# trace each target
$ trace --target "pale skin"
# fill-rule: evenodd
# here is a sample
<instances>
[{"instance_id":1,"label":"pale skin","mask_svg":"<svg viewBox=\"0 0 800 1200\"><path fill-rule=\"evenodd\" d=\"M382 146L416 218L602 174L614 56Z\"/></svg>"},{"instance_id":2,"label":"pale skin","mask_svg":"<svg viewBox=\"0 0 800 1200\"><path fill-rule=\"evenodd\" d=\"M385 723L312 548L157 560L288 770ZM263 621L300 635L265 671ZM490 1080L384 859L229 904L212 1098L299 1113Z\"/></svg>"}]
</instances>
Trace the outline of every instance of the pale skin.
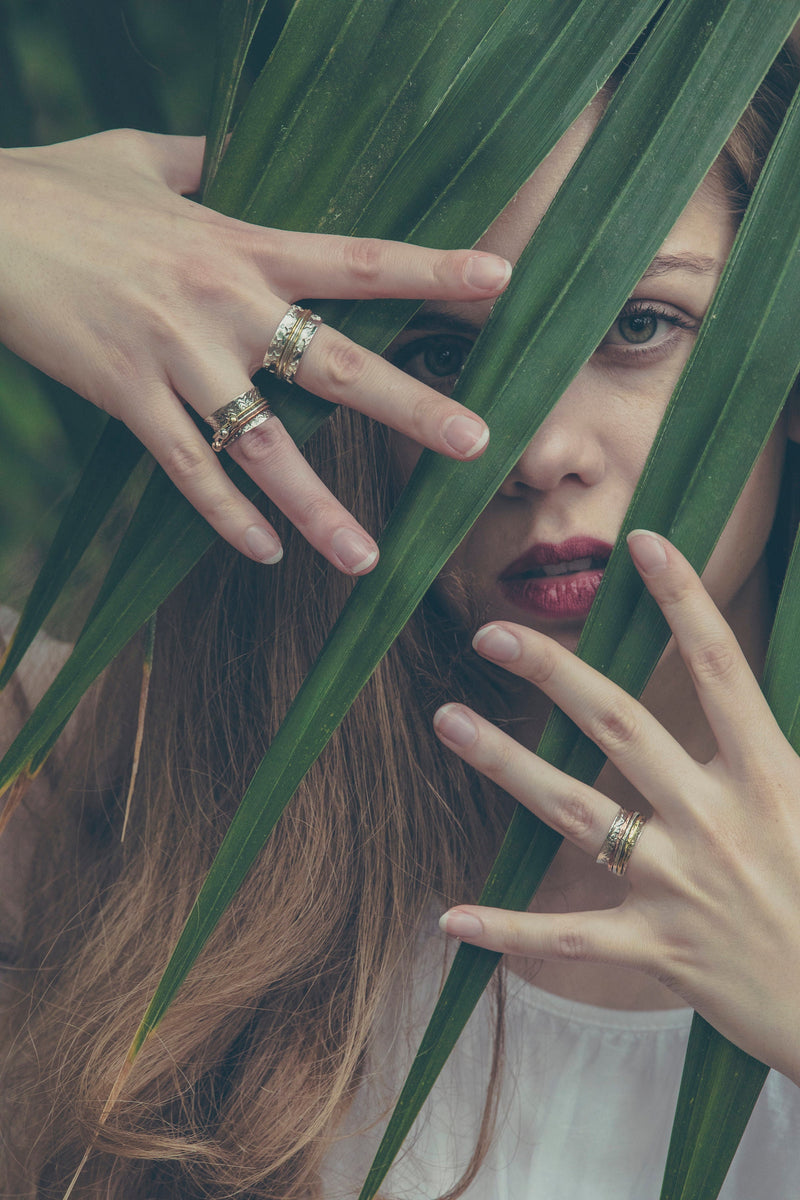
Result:
<instances>
[{"instance_id":1,"label":"pale skin","mask_svg":"<svg viewBox=\"0 0 800 1200\"><path fill-rule=\"evenodd\" d=\"M412 298L463 301L496 297L508 281L510 265L490 252L442 251L376 240L292 233L256 227L225 217L188 199L200 186L204 139L116 130L53 146L0 151L0 337L12 350L130 427L212 527L246 556L266 564L280 560L282 549L274 528L229 480L208 442L187 415L186 404L204 418L246 391L289 304L305 298ZM490 436L484 422L461 405L418 383L329 327L320 328L302 359L295 382L325 399L354 407L440 453L466 461L482 453ZM236 441L229 452L320 553L345 573L360 574L373 569L379 553L372 532L364 530L320 481L276 417Z\"/></svg>"},{"instance_id":2,"label":"pale skin","mask_svg":"<svg viewBox=\"0 0 800 1200\"><path fill-rule=\"evenodd\" d=\"M643 530L629 536L629 553L675 635L641 701L635 701L572 654L584 619L534 616L512 605L499 582L503 569L531 546L581 535L613 543L656 430L723 265L735 230L714 180L705 183L666 239L657 269L636 288L634 314L651 309L651 350L626 341L633 326L624 314L560 400L450 564L465 578L487 619L472 642L477 653L539 689L519 710L516 740L461 704L446 704L433 719L439 739L566 838L530 912L516 913L464 904L447 911L441 922L446 934L510 955L511 969L568 998L623 1009L653 1009L690 1005L739 1046L800 1083L797 997L800 993L800 760L778 729L758 685L772 615L767 592L764 548L774 515L786 439L798 437L797 413L789 406L759 461L701 580L667 540ZM470 343L489 306L429 306L424 329L402 335L391 352L420 377L451 391L459 358L458 336ZM586 136L579 122L479 244L515 260ZM609 758L595 788L582 785L545 763L533 753L551 700L560 706ZM622 880L594 861L620 804L649 816ZM408 470L419 452L408 440L396 438L398 458ZM447 571L436 586L448 602Z\"/></svg>"}]
</instances>

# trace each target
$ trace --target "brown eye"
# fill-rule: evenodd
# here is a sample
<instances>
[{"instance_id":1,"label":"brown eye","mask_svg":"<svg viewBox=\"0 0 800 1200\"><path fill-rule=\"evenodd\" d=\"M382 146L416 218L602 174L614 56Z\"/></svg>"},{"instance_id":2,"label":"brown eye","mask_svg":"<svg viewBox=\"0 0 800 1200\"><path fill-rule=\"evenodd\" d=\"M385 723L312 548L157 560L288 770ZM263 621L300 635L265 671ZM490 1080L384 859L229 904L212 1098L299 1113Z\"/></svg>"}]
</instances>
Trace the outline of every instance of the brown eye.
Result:
<instances>
[{"instance_id":1,"label":"brown eye","mask_svg":"<svg viewBox=\"0 0 800 1200\"><path fill-rule=\"evenodd\" d=\"M396 366L428 386L446 394L451 392L473 344L472 339L456 335L434 334L418 338L387 352L386 357Z\"/></svg>"},{"instance_id":2,"label":"brown eye","mask_svg":"<svg viewBox=\"0 0 800 1200\"><path fill-rule=\"evenodd\" d=\"M659 318L653 313L631 313L620 317L617 322L617 329L624 340L630 343L639 344L650 341L655 335L658 329Z\"/></svg>"},{"instance_id":3,"label":"brown eye","mask_svg":"<svg viewBox=\"0 0 800 1200\"><path fill-rule=\"evenodd\" d=\"M655 355L660 360L683 348L686 336L693 337L698 331L699 321L684 311L655 301L632 298L619 315L598 347L596 353L608 362L620 366L648 365L656 360Z\"/></svg>"},{"instance_id":4,"label":"brown eye","mask_svg":"<svg viewBox=\"0 0 800 1200\"><path fill-rule=\"evenodd\" d=\"M425 368L432 376L443 377L458 373L461 369L466 358L466 354L460 338L433 338L428 340L422 354L422 360Z\"/></svg>"}]
</instances>

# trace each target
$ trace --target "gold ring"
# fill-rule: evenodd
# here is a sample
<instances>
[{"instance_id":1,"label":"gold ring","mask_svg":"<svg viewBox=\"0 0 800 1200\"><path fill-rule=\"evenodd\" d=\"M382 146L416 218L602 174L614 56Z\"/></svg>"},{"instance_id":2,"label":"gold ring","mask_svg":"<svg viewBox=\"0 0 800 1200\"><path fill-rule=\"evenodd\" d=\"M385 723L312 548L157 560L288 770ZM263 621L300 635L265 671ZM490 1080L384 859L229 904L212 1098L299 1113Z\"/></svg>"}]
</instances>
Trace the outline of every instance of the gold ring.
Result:
<instances>
[{"instance_id":1,"label":"gold ring","mask_svg":"<svg viewBox=\"0 0 800 1200\"><path fill-rule=\"evenodd\" d=\"M262 365L281 379L292 382L301 360L321 322L321 318L309 310L292 305L281 320L269 345Z\"/></svg>"},{"instance_id":2,"label":"gold ring","mask_svg":"<svg viewBox=\"0 0 800 1200\"><path fill-rule=\"evenodd\" d=\"M257 388L254 387L203 419L215 430L211 445L217 453L237 440L245 433L257 427L266 421L273 415L268 404Z\"/></svg>"},{"instance_id":3,"label":"gold ring","mask_svg":"<svg viewBox=\"0 0 800 1200\"><path fill-rule=\"evenodd\" d=\"M612 872L620 876L624 875L634 848L647 819L638 812L625 810L620 807L606 835L596 860L597 864L604 865Z\"/></svg>"}]
</instances>

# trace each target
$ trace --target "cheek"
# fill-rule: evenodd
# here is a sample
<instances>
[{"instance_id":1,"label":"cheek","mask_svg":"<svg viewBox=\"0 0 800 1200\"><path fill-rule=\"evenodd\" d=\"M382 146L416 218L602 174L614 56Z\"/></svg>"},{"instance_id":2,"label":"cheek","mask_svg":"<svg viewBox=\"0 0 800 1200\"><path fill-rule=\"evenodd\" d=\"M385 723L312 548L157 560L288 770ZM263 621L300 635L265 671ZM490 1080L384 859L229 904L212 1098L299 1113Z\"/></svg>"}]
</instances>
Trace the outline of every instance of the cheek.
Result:
<instances>
[{"instance_id":1,"label":"cheek","mask_svg":"<svg viewBox=\"0 0 800 1200\"><path fill-rule=\"evenodd\" d=\"M712 555L703 577L708 590L721 609L730 601L761 560L774 520L785 453L785 432L782 424L772 435L756 465Z\"/></svg>"}]
</instances>

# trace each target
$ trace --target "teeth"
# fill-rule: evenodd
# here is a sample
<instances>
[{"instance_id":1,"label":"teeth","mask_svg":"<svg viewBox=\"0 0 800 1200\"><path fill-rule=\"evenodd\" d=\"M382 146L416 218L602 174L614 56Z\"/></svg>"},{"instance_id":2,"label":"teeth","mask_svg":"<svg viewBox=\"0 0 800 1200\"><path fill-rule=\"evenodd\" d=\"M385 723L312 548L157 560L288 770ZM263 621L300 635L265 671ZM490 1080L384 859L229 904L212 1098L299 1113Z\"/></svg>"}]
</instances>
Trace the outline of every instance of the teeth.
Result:
<instances>
[{"instance_id":1,"label":"teeth","mask_svg":"<svg viewBox=\"0 0 800 1200\"><path fill-rule=\"evenodd\" d=\"M572 560L550 565L543 565L542 570L545 576L556 576L564 574L579 572L590 568L592 561L591 556L583 558Z\"/></svg>"}]
</instances>

